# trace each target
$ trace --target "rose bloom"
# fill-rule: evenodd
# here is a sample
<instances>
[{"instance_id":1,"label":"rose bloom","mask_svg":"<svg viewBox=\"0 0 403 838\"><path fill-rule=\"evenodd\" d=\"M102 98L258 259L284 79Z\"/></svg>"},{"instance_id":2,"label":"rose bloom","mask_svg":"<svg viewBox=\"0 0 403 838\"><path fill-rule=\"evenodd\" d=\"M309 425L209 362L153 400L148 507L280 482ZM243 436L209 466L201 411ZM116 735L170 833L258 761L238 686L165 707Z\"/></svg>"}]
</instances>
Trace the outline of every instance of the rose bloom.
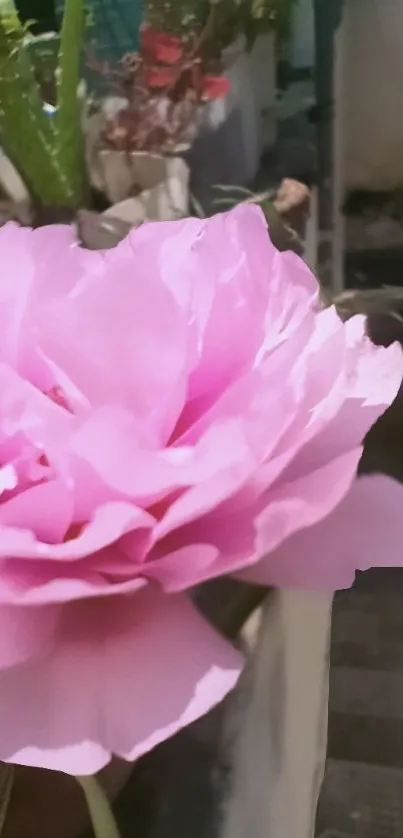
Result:
<instances>
[{"instance_id":1,"label":"rose bloom","mask_svg":"<svg viewBox=\"0 0 403 838\"><path fill-rule=\"evenodd\" d=\"M292 253L279 253L271 243L261 210L246 205L212 219L144 224L113 250L104 253L81 250L70 227L51 227L32 231L10 224L0 229L0 451L0 759L83 775L98 771L114 754L131 761L204 713L233 687L242 664L237 653L198 613L184 592L206 579L230 573L269 585L335 588L351 584L356 567L401 563L400 550L402 489L387 477L355 479L365 433L396 395L402 376L401 348L375 349L366 337L363 317L342 324L333 308L319 310L317 283L306 265Z\"/></svg>"}]
</instances>

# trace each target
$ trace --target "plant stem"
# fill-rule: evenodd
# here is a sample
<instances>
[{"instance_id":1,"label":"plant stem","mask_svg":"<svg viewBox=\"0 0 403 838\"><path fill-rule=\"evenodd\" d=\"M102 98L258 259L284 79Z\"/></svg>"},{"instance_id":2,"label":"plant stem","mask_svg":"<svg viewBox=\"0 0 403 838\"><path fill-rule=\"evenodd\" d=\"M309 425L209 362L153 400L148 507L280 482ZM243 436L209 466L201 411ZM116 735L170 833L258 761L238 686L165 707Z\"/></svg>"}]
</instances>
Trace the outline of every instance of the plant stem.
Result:
<instances>
[{"instance_id":1,"label":"plant stem","mask_svg":"<svg viewBox=\"0 0 403 838\"><path fill-rule=\"evenodd\" d=\"M1 763L0 768L0 836L3 831L5 824L15 776L15 769L13 764Z\"/></svg>"},{"instance_id":2,"label":"plant stem","mask_svg":"<svg viewBox=\"0 0 403 838\"><path fill-rule=\"evenodd\" d=\"M111 807L104 791L95 776L76 776L76 780L80 785L84 793L92 825L95 838L120 838L118 829Z\"/></svg>"}]
</instances>

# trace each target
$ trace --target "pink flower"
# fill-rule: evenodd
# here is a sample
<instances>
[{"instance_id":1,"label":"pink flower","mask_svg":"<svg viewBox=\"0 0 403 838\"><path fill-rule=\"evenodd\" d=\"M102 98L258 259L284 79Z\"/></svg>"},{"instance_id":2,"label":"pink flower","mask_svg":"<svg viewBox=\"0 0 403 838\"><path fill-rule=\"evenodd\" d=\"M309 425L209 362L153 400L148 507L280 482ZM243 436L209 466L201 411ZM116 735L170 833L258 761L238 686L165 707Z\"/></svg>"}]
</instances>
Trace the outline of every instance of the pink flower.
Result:
<instances>
[{"instance_id":1,"label":"pink flower","mask_svg":"<svg viewBox=\"0 0 403 838\"><path fill-rule=\"evenodd\" d=\"M83 774L98 771L114 754L132 760L208 710L235 683L241 662L233 649L208 626L186 598L185 590L215 575L234 573L272 584L348 586L357 567L402 561L393 543L401 538L401 487L385 477L354 481L365 433L396 395L403 369L400 348L375 349L365 336L362 317L343 325L332 308L319 312L317 285L306 265L291 253L279 254L270 242L262 214L254 206L242 206L215 218L143 225L113 251L93 253L79 249L69 228L44 228L34 232L9 225L0 230L2 281L0 288L0 759Z\"/></svg>"}]
</instances>

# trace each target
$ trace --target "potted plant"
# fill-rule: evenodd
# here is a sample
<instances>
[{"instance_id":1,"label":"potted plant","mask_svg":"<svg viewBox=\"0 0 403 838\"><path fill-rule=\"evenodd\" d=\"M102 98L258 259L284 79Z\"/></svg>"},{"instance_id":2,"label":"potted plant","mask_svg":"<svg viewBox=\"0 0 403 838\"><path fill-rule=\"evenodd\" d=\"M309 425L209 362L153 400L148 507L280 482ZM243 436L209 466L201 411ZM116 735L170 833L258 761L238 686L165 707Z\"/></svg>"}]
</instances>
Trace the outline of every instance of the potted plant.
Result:
<instances>
[{"instance_id":1,"label":"potted plant","mask_svg":"<svg viewBox=\"0 0 403 838\"><path fill-rule=\"evenodd\" d=\"M0 143L7 157L12 163L26 186L33 201L42 206L64 206L74 209L88 202L88 184L86 175L83 134L81 125L82 117L82 100L79 87L82 40L85 20L83 0L67 0L65 9L58 53L55 93L55 107L51 117L44 107L44 92L38 79L32 46L34 40L27 25L22 25L13 9L6 14L0 15Z\"/></svg>"},{"instance_id":2,"label":"potted plant","mask_svg":"<svg viewBox=\"0 0 403 838\"><path fill-rule=\"evenodd\" d=\"M199 55L216 67L229 84L227 94L218 100L210 102L204 110L197 135L188 156L192 177L192 191L207 212L213 209L213 186L218 183L236 183L245 185L254 179L259 166L261 152L258 117L244 26L244 19L235 0L221 0L217 3L210 0L183 0L161 4L152 0L148 0L146 11L147 20L154 26L162 27L174 35L180 31L191 41L198 43Z\"/></svg>"},{"instance_id":3,"label":"potted plant","mask_svg":"<svg viewBox=\"0 0 403 838\"><path fill-rule=\"evenodd\" d=\"M195 182L193 188L204 207L209 210L212 206L211 185L218 183L247 185L253 181L258 171L263 148L271 145L275 142L276 52L276 35L286 36L292 0L220 0L216 4L209 0L172 0L162 4L153 0L147 0L146 15L151 24L176 34L180 31L193 35L202 33L202 52L212 60L220 61L225 75L231 85L227 96L218 102L213 102L205 111L199 134L191 153L191 165Z\"/></svg>"},{"instance_id":4,"label":"potted plant","mask_svg":"<svg viewBox=\"0 0 403 838\"><path fill-rule=\"evenodd\" d=\"M98 68L112 81L112 91L117 95L104 98L99 104L89 123L89 165L93 183L103 190L112 204L130 199L127 209L131 221L141 221L145 218L164 219L186 214L188 207L188 170L185 160L203 121L204 111L208 103L225 98L230 84L225 77L209 73L199 54L197 43L164 33L158 33L147 26L142 28L139 52L127 55L116 69L103 65ZM94 129L91 139L91 124Z\"/></svg>"}]
</instances>

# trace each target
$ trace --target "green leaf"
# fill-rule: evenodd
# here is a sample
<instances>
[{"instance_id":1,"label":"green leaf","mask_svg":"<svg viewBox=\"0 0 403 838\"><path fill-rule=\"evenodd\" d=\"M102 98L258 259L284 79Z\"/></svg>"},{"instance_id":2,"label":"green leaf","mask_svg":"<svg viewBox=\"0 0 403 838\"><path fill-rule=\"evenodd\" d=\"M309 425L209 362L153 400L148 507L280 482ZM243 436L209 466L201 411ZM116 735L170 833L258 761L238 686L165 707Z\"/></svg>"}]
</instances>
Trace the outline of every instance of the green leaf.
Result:
<instances>
[{"instance_id":1,"label":"green leaf","mask_svg":"<svg viewBox=\"0 0 403 838\"><path fill-rule=\"evenodd\" d=\"M43 112L42 103L29 57L21 44L15 45L8 35L0 18L0 136L3 147L7 155L14 164L33 195L41 198L50 195L62 195L64 190L54 156L54 139L52 122Z\"/></svg>"},{"instance_id":2,"label":"green leaf","mask_svg":"<svg viewBox=\"0 0 403 838\"><path fill-rule=\"evenodd\" d=\"M62 166L71 186L71 198L69 202L73 205L79 205L85 203L87 188L84 139L82 127L82 102L79 95L79 88L83 42L85 29L86 15L84 0L65 0L57 74L57 112L55 116L57 131L57 152Z\"/></svg>"}]
</instances>

